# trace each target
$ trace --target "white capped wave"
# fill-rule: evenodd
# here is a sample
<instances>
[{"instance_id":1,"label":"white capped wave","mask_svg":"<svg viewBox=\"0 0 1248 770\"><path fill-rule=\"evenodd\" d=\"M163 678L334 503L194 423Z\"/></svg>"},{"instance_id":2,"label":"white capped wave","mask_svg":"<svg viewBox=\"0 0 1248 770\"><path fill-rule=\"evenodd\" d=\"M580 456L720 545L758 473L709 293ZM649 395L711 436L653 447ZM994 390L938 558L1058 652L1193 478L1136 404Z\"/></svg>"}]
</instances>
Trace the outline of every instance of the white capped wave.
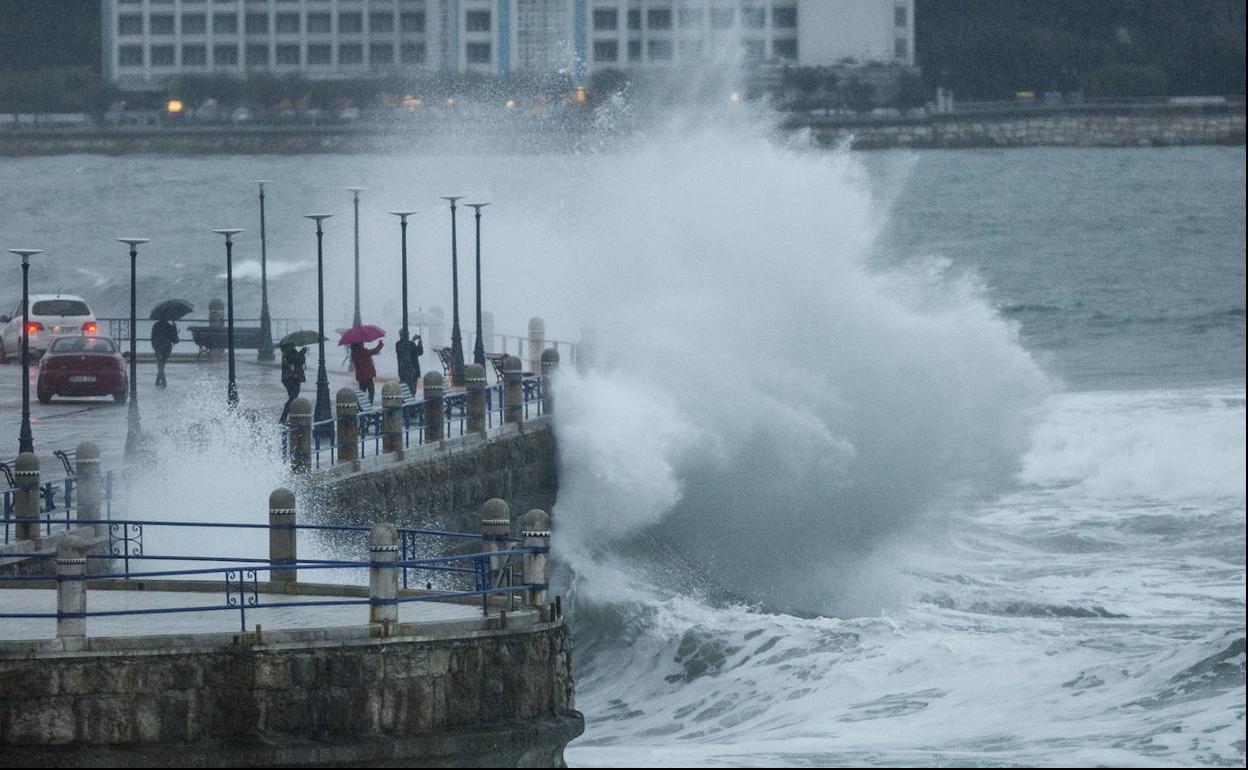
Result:
<instances>
[{"instance_id":1,"label":"white capped wave","mask_svg":"<svg viewBox=\"0 0 1248 770\"><path fill-rule=\"evenodd\" d=\"M266 260L267 278L272 279L315 269L315 264L311 262L294 262L275 260ZM236 262L233 267L233 275L236 280L260 282L261 276L261 265L259 260L245 259ZM217 274L217 278L224 280L226 276L225 271Z\"/></svg>"}]
</instances>

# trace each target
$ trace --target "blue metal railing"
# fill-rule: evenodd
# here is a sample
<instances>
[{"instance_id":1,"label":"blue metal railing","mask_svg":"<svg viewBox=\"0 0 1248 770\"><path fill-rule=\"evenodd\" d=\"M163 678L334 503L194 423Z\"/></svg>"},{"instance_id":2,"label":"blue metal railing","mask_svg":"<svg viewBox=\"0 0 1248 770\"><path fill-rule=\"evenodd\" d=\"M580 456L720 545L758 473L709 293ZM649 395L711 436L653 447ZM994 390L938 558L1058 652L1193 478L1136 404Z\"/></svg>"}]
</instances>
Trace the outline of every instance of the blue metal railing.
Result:
<instances>
[{"instance_id":1,"label":"blue metal railing","mask_svg":"<svg viewBox=\"0 0 1248 770\"><path fill-rule=\"evenodd\" d=\"M47 516L38 519L43 525L45 534L50 535L54 526L68 528L76 525L77 499L76 491L78 482L77 476L66 476L61 478L40 482L39 491L42 502L41 509L44 514L60 513L60 517ZM11 543L10 523L18 521L14 518L14 489L3 489L3 544ZM114 478L112 470L102 472L104 517L111 517Z\"/></svg>"}]
</instances>

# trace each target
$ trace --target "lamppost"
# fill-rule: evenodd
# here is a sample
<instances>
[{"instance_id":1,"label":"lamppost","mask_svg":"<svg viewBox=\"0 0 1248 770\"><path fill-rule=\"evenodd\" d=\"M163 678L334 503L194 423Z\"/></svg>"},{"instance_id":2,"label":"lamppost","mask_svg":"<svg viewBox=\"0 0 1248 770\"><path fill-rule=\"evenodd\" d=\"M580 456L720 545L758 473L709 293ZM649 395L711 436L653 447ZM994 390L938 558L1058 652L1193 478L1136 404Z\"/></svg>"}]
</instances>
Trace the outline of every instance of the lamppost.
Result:
<instances>
[{"instance_id":1,"label":"lamppost","mask_svg":"<svg viewBox=\"0 0 1248 770\"><path fill-rule=\"evenodd\" d=\"M30 329L28 284L29 258L44 251L36 249L10 249L10 252L21 257L22 263L22 336L21 354L22 380L22 415L19 433L19 453L33 452L33 439L30 423L29 384L29 333Z\"/></svg>"},{"instance_id":2,"label":"lamppost","mask_svg":"<svg viewBox=\"0 0 1248 770\"><path fill-rule=\"evenodd\" d=\"M416 211L392 211L388 213L400 217L401 233L401 276L402 318L400 334L400 344L396 345L399 380L404 383L409 383L411 378L412 363L408 346L405 344L409 338L408 309L407 258L407 218L417 213Z\"/></svg>"},{"instance_id":3,"label":"lamppost","mask_svg":"<svg viewBox=\"0 0 1248 770\"><path fill-rule=\"evenodd\" d=\"M323 247L323 220L329 218L333 214L311 214L304 217L316 221L317 249L318 304L318 363L317 388L313 419L316 425L315 432L318 437L332 438L333 430L328 379L325 361L324 304Z\"/></svg>"},{"instance_id":4,"label":"lamppost","mask_svg":"<svg viewBox=\"0 0 1248 770\"><path fill-rule=\"evenodd\" d=\"M452 344L451 379L452 386L464 386L464 360L459 318L459 303L457 261L457 240L456 219L457 209L456 202L464 196L443 196L443 199L450 201L452 245L453 310L452 333L451 340Z\"/></svg>"},{"instance_id":5,"label":"lamppost","mask_svg":"<svg viewBox=\"0 0 1248 770\"><path fill-rule=\"evenodd\" d=\"M476 332L473 360L475 364L484 366L486 361L482 327L482 296L481 273L481 209L491 204L488 203L477 203L475 204L465 204L475 209L476 249Z\"/></svg>"},{"instance_id":6,"label":"lamppost","mask_svg":"<svg viewBox=\"0 0 1248 770\"><path fill-rule=\"evenodd\" d=\"M347 190L353 192L354 216L354 310L353 325L358 327L362 324L360 305L360 252L359 229L359 194L366 188L354 187L348 187Z\"/></svg>"},{"instance_id":7,"label":"lamppost","mask_svg":"<svg viewBox=\"0 0 1248 770\"><path fill-rule=\"evenodd\" d=\"M137 353L136 349L137 327L137 300L136 291L137 245L149 242L150 239L140 238L124 238L116 238L119 242L129 245L130 267L130 334L128 416L125 455L130 458L136 453L141 442L141 429L137 395Z\"/></svg>"},{"instance_id":8,"label":"lamppost","mask_svg":"<svg viewBox=\"0 0 1248 770\"><path fill-rule=\"evenodd\" d=\"M262 300L260 314L260 344L256 360L263 362L270 362L276 359L272 340L271 327L271 320L267 297L267 248L265 210L265 190L264 185L272 180L256 180L259 190L260 236L261 254L261 280Z\"/></svg>"},{"instance_id":9,"label":"lamppost","mask_svg":"<svg viewBox=\"0 0 1248 770\"><path fill-rule=\"evenodd\" d=\"M234 314L232 294L232 237L244 231L240 229L226 228L212 231L225 237L227 270L227 352L228 368L227 401L230 408L236 407L239 400L236 382L234 336Z\"/></svg>"}]
</instances>

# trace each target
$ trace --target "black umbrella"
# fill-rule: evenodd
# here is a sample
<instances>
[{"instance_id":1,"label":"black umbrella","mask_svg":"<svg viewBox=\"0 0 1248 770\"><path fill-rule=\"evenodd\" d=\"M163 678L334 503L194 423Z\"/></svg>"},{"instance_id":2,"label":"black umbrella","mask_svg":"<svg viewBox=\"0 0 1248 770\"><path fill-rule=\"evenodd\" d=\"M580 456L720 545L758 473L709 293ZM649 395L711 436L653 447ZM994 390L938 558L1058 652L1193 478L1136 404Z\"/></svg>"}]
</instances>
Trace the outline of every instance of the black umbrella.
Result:
<instances>
[{"instance_id":1,"label":"black umbrella","mask_svg":"<svg viewBox=\"0 0 1248 770\"><path fill-rule=\"evenodd\" d=\"M193 306L189 302L179 299L169 299L157 304L152 310L150 316L150 320L177 321L193 311Z\"/></svg>"}]
</instances>

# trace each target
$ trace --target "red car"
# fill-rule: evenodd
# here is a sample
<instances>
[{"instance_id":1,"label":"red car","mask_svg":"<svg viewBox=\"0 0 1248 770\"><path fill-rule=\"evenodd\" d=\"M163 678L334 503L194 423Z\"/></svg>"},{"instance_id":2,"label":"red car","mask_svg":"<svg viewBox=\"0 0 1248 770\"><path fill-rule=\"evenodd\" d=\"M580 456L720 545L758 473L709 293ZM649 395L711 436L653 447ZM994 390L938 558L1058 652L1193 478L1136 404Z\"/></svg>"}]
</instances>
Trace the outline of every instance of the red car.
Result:
<instances>
[{"instance_id":1,"label":"red car","mask_svg":"<svg viewBox=\"0 0 1248 770\"><path fill-rule=\"evenodd\" d=\"M36 391L39 402L46 404L55 396L94 396L111 395L117 403L125 403L128 386L124 360L113 340L107 337L87 336L65 336L54 339L49 349L40 361Z\"/></svg>"}]
</instances>

